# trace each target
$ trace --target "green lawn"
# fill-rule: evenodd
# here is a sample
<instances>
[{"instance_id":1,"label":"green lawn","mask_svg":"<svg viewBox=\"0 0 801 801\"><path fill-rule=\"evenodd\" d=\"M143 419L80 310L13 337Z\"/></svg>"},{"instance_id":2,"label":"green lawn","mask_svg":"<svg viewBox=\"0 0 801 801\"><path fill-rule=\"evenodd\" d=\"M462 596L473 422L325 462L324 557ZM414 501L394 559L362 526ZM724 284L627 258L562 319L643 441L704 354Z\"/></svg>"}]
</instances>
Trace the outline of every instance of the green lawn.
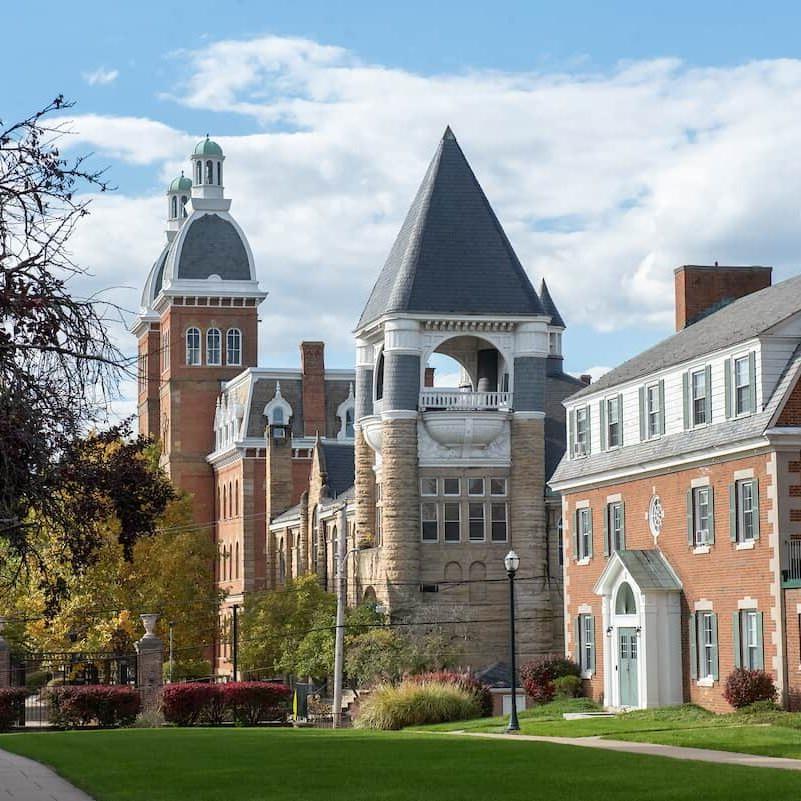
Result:
<instances>
[{"instance_id":1,"label":"green lawn","mask_svg":"<svg viewBox=\"0 0 801 801\"><path fill-rule=\"evenodd\" d=\"M0 747L45 762L100 801L346 801L432 801L467 801L474 799L501 801L597 801L631 799L654 801L724 801L794 798L801 794L801 775L786 771L735 767L674 760L520 741L482 740L416 732L383 733L253 729L133 729L110 731L20 733L0 736Z\"/></svg>"}]
</instances>

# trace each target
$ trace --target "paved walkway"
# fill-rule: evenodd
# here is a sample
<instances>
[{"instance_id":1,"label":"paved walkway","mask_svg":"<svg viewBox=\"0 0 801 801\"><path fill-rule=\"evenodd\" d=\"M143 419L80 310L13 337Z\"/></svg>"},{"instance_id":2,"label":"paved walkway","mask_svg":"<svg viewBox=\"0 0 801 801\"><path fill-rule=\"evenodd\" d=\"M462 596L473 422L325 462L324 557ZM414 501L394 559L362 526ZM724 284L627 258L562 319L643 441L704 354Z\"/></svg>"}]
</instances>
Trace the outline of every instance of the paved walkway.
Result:
<instances>
[{"instance_id":1,"label":"paved walkway","mask_svg":"<svg viewBox=\"0 0 801 801\"><path fill-rule=\"evenodd\" d=\"M489 738L493 739L533 741L647 755L683 760L689 760L754 767L801 771L801 759L774 757L725 751L639 742L604 739L598 736L574 738L528 735L518 734L514 735L479 732L458 731L452 733L457 735Z\"/></svg>"},{"instance_id":2,"label":"paved walkway","mask_svg":"<svg viewBox=\"0 0 801 801\"><path fill-rule=\"evenodd\" d=\"M67 782L50 769L35 761L0 750L0 801L93 801L90 797Z\"/></svg>"}]
</instances>

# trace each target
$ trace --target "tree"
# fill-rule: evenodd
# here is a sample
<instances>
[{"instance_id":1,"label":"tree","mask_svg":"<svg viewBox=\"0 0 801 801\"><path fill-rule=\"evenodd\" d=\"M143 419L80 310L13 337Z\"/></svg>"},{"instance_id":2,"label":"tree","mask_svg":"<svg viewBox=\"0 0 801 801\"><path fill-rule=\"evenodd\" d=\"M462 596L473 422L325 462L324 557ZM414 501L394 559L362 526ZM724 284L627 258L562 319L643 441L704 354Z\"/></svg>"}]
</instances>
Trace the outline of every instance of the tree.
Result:
<instances>
[{"instance_id":1,"label":"tree","mask_svg":"<svg viewBox=\"0 0 801 801\"><path fill-rule=\"evenodd\" d=\"M94 527L103 515L92 507L94 488L76 469L87 464L75 450L88 425L99 420L127 362L111 341L105 322L118 310L95 297L81 298L70 293L74 280L86 272L71 259L68 243L79 221L88 214L88 191L103 192L110 188L101 171L89 169L85 157L63 158L58 143L70 129L61 113L72 106L60 96L24 120L0 127L0 538L5 544L4 554L19 570L37 561L38 532L45 530L62 542L65 557L76 570L88 563L101 542ZM120 527L123 546L130 557L130 545L141 532L135 519ZM79 518L81 525L75 525L75 510L96 512L98 517ZM71 481L71 504L65 504L62 485ZM12 585L21 574L5 571L3 578ZM56 595L63 587L51 586Z\"/></svg>"}]
</instances>

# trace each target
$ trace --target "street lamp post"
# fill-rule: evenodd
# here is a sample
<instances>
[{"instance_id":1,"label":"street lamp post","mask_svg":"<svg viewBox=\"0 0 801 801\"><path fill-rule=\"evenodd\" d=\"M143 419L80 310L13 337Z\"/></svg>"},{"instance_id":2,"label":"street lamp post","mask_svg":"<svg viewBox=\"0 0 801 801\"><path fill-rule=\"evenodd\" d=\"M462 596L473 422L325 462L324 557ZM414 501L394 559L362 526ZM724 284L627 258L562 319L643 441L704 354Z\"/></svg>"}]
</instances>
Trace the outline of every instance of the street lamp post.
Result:
<instances>
[{"instance_id":1,"label":"street lamp post","mask_svg":"<svg viewBox=\"0 0 801 801\"><path fill-rule=\"evenodd\" d=\"M519 556L511 549L504 559L504 563L509 580L510 622L510 629L511 693L511 710L509 723L507 727L507 732L515 732L520 730L517 713L516 660L515 615L514 580L519 566Z\"/></svg>"}]
</instances>

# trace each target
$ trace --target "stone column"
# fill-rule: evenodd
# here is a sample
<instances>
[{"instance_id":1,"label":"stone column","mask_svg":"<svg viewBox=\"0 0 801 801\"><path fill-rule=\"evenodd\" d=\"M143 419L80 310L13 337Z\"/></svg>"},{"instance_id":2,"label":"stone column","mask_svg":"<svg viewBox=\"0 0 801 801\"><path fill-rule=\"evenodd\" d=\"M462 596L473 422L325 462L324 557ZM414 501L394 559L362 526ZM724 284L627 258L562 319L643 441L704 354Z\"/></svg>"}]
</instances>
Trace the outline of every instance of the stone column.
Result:
<instances>
[{"instance_id":1,"label":"stone column","mask_svg":"<svg viewBox=\"0 0 801 801\"><path fill-rule=\"evenodd\" d=\"M11 653L9 643L3 638L3 633L6 623L5 618L0 618L0 689L11 687Z\"/></svg>"},{"instance_id":2,"label":"stone column","mask_svg":"<svg viewBox=\"0 0 801 801\"><path fill-rule=\"evenodd\" d=\"M355 515L356 539L358 547L368 547L375 544L375 524L376 494L375 475L373 470L374 452L365 440L363 432L357 424L355 435L355 485L356 507Z\"/></svg>"},{"instance_id":3,"label":"stone column","mask_svg":"<svg viewBox=\"0 0 801 801\"><path fill-rule=\"evenodd\" d=\"M143 709L153 709L158 706L163 682L163 642L155 633L155 626L158 618L158 614L144 614L140 616L145 629L145 634L135 645L138 656L137 661L137 686L141 695Z\"/></svg>"}]
</instances>

